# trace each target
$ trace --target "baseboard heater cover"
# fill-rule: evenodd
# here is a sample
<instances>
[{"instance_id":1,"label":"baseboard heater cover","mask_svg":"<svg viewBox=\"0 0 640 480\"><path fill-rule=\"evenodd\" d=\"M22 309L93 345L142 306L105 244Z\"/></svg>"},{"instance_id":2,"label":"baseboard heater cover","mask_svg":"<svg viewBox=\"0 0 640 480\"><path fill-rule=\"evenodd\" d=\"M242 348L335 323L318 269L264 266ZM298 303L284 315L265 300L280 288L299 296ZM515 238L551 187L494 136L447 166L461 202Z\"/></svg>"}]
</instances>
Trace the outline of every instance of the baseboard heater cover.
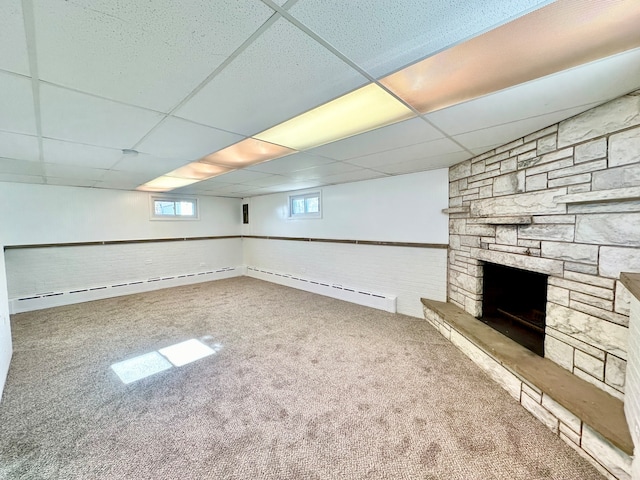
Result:
<instances>
[{"instance_id":1,"label":"baseboard heater cover","mask_svg":"<svg viewBox=\"0 0 640 480\"><path fill-rule=\"evenodd\" d=\"M139 293L155 290L240 276L245 275L246 270L244 266L236 266L234 267L223 267L213 270L170 276L156 277L143 280L116 283L109 285L95 286L84 288L79 288L62 292L49 292L9 299L10 314L19 313L59 306Z\"/></svg>"},{"instance_id":2,"label":"baseboard heater cover","mask_svg":"<svg viewBox=\"0 0 640 480\"><path fill-rule=\"evenodd\" d=\"M350 286L346 286L329 282L321 281L303 276L284 273L262 268L247 266L246 271L247 276L310 292L386 311L396 314L396 296L393 296L370 292Z\"/></svg>"}]
</instances>

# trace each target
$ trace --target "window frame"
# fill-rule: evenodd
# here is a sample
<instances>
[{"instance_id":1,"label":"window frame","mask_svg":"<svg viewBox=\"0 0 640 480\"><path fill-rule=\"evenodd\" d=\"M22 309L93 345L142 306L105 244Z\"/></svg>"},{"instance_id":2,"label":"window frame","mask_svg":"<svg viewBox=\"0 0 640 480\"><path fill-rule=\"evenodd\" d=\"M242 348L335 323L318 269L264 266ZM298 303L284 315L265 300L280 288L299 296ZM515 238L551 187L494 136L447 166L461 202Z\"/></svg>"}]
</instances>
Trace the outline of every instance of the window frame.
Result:
<instances>
[{"instance_id":1,"label":"window frame","mask_svg":"<svg viewBox=\"0 0 640 480\"><path fill-rule=\"evenodd\" d=\"M288 217L290 220L307 219L317 219L322 218L323 207L322 206L322 190L310 190L308 191L292 193L288 195ZM293 202L298 199L317 198L318 200L318 212L313 212L293 213ZM306 209L306 200L305 202L305 211Z\"/></svg>"},{"instance_id":2,"label":"window frame","mask_svg":"<svg viewBox=\"0 0 640 480\"><path fill-rule=\"evenodd\" d=\"M150 220L157 221L190 221L199 220L199 202L197 197L183 196L159 195L149 195L150 215ZM158 201L171 202L175 204L181 202L188 202L193 204L194 211L194 215L157 215L155 212L155 203Z\"/></svg>"}]
</instances>

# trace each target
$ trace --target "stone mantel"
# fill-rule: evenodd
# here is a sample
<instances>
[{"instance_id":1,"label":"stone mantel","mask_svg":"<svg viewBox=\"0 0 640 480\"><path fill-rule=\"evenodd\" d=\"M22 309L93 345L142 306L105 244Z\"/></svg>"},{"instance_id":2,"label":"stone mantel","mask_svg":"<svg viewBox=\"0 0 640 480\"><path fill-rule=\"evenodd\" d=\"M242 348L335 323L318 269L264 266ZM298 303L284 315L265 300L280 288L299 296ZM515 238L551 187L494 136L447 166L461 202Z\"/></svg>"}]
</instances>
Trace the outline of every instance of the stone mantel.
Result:
<instances>
[{"instance_id":1,"label":"stone mantel","mask_svg":"<svg viewBox=\"0 0 640 480\"><path fill-rule=\"evenodd\" d=\"M640 300L640 273L634 273L622 272L620 278L621 282L634 297Z\"/></svg>"}]
</instances>

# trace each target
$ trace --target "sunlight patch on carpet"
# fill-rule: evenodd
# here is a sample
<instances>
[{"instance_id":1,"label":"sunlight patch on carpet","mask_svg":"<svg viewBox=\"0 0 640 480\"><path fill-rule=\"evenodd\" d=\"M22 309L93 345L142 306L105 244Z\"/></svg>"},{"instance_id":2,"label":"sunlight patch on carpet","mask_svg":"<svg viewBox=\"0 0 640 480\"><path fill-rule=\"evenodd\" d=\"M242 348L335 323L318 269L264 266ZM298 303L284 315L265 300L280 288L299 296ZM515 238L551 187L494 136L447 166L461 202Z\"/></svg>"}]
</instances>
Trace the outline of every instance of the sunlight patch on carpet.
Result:
<instances>
[{"instance_id":1,"label":"sunlight patch on carpet","mask_svg":"<svg viewBox=\"0 0 640 480\"><path fill-rule=\"evenodd\" d=\"M170 369L174 366L156 351L145 354L126 360L112 364L111 367L125 385L166 370Z\"/></svg>"},{"instance_id":2,"label":"sunlight patch on carpet","mask_svg":"<svg viewBox=\"0 0 640 480\"><path fill-rule=\"evenodd\" d=\"M216 353L213 349L196 339L192 339L167 347L158 350L160 354L167 358L174 366L179 367Z\"/></svg>"},{"instance_id":3,"label":"sunlight patch on carpet","mask_svg":"<svg viewBox=\"0 0 640 480\"><path fill-rule=\"evenodd\" d=\"M180 367L214 354L221 350L222 345L218 343L213 344L211 347L196 339L191 339L167 347L126 360L112 364L111 367L125 385L175 367ZM208 341L212 340L212 337L207 335L201 339Z\"/></svg>"}]
</instances>

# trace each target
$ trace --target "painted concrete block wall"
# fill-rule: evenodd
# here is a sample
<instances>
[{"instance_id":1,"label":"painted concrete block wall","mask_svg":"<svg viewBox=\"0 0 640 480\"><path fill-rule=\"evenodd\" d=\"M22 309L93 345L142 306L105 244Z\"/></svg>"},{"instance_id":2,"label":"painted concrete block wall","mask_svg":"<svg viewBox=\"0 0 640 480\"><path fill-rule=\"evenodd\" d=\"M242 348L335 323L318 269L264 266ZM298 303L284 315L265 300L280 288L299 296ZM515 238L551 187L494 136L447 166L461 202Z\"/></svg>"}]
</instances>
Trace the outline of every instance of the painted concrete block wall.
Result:
<instances>
[{"instance_id":1,"label":"painted concrete block wall","mask_svg":"<svg viewBox=\"0 0 640 480\"><path fill-rule=\"evenodd\" d=\"M249 225L243 225L243 235L292 237L444 244L448 243L447 218L441 211L447 204L447 169L320 188L323 205L322 219L293 220L288 217L288 193L276 194L245 199L243 203L249 203ZM422 316L421 297L442 300L446 299L446 249L367 245L244 238L243 243L245 264L289 274L302 275L318 280L397 297L398 312L418 317Z\"/></svg>"},{"instance_id":2,"label":"painted concrete block wall","mask_svg":"<svg viewBox=\"0 0 640 480\"><path fill-rule=\"evenodd\" d=\"M629 313L629 294L619 280L620 271L640 272L640 93L634 92L450 168L450 231L449 300L475 316L481 315L482 305L482 262L490 262L548 274L545 356L587 381L620 399L624 399Z\"/></svg>"},{"instance_id":3,"label":"painted concrete block wall","mask_svg":"<svg viewBox=\"0 0 640 480\"><path fill-rule=\"evenodd\" d=\"M245 263L249 266L274 270L281 273L299 275L315 280L385 296L397 296L396 312L417 317L423 317L421 297L444 301L446 297L446 282L447 250L406 247L400 247L278 240L271 240L244 238L243 242Z\"/></svg>"},{"instance_id":4,"label":"painted concrete block wall","mask_svg":"<svg viewBox=\"0 0 640 480\"><path fill-rule=\"evenodd\" d=\"M9 312L4 257L0 254L0 400L1 398L7 375L12 354L12 342L10 326ZM0 249L2 248L0 243Z\"/></svg>"},{"instance_id":5,"label":"painted concrete block wall","mask_svg":"<svg viewBox=\"0 0 640 480\"><path fill-rule=\"evenodd\" d=\"M10 249L5 252L7 274L9 281L9 298L19 298L31 295L124 283L163 277L203 272L222 267L235 267L243 264L241 240L237 238L227 239L145 243L73 246L49 248Z\"/></svg>"}]
</instances>

